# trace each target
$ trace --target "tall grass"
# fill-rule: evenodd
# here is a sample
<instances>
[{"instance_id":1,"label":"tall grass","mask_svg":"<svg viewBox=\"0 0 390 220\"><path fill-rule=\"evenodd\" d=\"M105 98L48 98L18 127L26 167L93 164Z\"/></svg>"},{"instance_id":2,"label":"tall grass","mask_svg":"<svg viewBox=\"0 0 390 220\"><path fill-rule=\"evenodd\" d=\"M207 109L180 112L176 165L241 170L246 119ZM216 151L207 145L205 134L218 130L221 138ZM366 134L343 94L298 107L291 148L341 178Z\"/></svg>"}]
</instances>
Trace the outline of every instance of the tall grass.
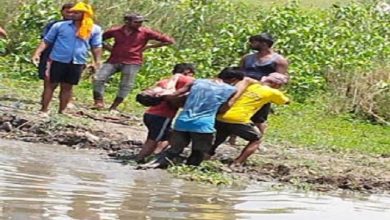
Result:
<instances>
[{"instance_id":1,"label":"tall grass","mask_svg":"<svg viewBox=\"0 0 390 220\"><path fill-rule=\"evenodd\" d=\"M390 125L390 70L389 66L379 66L379 67L367 72L359 71L338 73L340 77L327 77L329 87L329 91L332 95L330 101L329 109L335 113L350 112L364 116L371 119L385 124Z\"/></svg>"}]
</instances>

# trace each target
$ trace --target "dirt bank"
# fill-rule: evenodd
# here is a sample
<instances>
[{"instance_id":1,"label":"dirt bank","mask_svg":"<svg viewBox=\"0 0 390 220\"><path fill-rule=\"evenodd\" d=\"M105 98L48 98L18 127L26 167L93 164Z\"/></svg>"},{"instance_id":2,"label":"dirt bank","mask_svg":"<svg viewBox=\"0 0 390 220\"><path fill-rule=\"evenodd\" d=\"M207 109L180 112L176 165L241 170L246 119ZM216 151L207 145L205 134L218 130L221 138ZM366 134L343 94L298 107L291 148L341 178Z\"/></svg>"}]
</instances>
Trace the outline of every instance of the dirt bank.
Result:
<instances>
[{"instance_id":1,"label":"dirt bank","mask_svg":"<svg viewBox=\"0 0 390 220\"><path fill-rule=\"evenodd\" d=\"M257 154L252 156L247 165L242 168L232 170L225 165L221 168L221 172L228 172L238 177L261 182L275 182L322 191L336 190L340 189L370 193L385 192L390 192L390 157L366 155L355 153L342 153L323 150L294 147L286 144L271 145L265 142L264 147ZM109 155L126 162L139 151L145 136L145 129L142 125L140 120L130 115L121 114L117 115L110 115L106 112L95 112L82 107L74 108L72 116L62 116L54 115L49 118L40 118L35 112L37 103L2 99L0 107L0 138L17 140L29 142L66 145L75 148L95 148L104 149ZM215 159L227 164L233 158L237 156L243 146L231 146L225 145L219 149Z\"/></svg>"}]
</instances>

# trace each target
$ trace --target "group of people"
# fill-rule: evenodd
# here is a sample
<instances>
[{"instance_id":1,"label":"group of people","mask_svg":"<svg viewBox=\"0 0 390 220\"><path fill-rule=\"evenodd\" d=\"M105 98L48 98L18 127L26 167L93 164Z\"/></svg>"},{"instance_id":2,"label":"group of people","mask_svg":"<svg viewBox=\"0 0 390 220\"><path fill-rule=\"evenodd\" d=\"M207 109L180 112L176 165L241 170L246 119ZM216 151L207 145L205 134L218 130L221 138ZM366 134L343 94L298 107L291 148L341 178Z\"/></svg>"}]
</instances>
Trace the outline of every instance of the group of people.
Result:
<instances>
[{"instance_id":1,"label":"group of people","mask_svg":"<svg viewBox=\"0 0 390 220\"><path fill-rule=\"evenodd\" d=\"M156 159L146 164L145 167L164 168L192 142L191 153L186 162L190 165L198 165L204 160L214 155L218 147L229 137L233 143L237 136L249 142L232 164L240 165L259 148L261 138L265 132L267 119L270 109L270 103L285 104L290 100L278 89L289 81L287 73L288 64L286 58L272 50L274 38L266 32L249 37L249 45L255 52L243 57L238 67L226 67L213 79L195 79L195 66L190 63L181 63L174 66L172 71L173 76L158 82L155 87L146 91L161 100L146 110L143 120L148 130L147 139L136 158L137 163L144 163L146 158L153 154L157 154ZM143 51L176 43L173 38L144 26L143 22L148 20L143 16L135 13L124 14L124 25L113 27L103 32L100 26L95 24L93 19L94 13L90 5L80 2L76 4L68 3L61 7L62 20L51 22L44 28L41 42L32 56L32 62L38 66L39 77L44 81L40 113L47 115L54 91L59 85L60 89L59 113L63 114L72 98L72 87L78 84L82 73L86 66L90 50L93 56L92 68L96 71L93 82L94 109L105 109L104 97L105 83L114 73L121 72L121 77L118 92L109 110L114 112L132 90L137 74L143 63ZM102 56L103 48L111 52L108 60L102 65ZM113 45L106 43L108 39L113 39ZM147 44L152 40L157 43ZM176 113L182 108L179 114Z\"/></svg>"},{"instance_id":2,"label":"group of people","mask_svg":"<svg viewBox=\"0 0 390 220\"><path fill-rule=\"evenodd\" d=\"M70 3L64 4L61 9L62 20L50 22L43 30L42 41L35 51L32 57L33 63L38 66L39 72L39 76L44 82L44 86L40 111L42 115L47 115L54 91L59 85L60 89L60 103L58 112L63 114L72 98L72 94L73 86L78 84L82 73L87 64L89 51L93 54L92 70L96 71L93 83L93 88L94 108L99 109L104 109L104 104L103 100L104 94L105 84L112 75L117 72L121 72L121 79L119 89L116 97L109 109L113 111L121 104L132 89L137 73L143 62L143 52L149 49L159 47L175 43L173 38L141 25L146 20L144 16L134 13L129 13L124 16L124 25L116 26L109 29L103 32L102 28L94 23L93 17L94 13L90 5L82 2L76 4ZM111 54L107 61L103 65L102 58L103 48L111 52ZM114 45L105 42L110 39L114 39ZM151 45L147 43L152 40L159 42Z\"/></svg>"}]
</instances>

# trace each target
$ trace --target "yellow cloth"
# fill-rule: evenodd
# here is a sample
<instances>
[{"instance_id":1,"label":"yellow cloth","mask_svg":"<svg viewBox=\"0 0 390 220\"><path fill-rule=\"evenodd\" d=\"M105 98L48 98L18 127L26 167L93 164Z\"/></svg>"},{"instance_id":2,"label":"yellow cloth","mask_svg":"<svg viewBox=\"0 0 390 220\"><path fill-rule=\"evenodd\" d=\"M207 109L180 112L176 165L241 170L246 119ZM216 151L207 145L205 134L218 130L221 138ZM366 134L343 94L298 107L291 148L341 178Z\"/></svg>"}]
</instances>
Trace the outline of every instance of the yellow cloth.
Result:
<instances>
[{"instance_id":1,"label":"yellow cloth","mask_svg":"<svg viewBox=\"0 0 390 220\"><path fill-rule=\"evenodd\" d=\"M246 88L246 89L229 110L225 113L216 117L220 121L228 123L234 123L238 124L249 123L251 122L251 117L264 105L268 103L283 104L287 103L289 100L283 93L276 89L270 88L270 87L258 84L252 84Z\"/></svg>"},{"instance_id":2,"label":"yellow cloth","mask_svg":"<svg viewBox=\"0 0 390 220\"><path fill-rule=\"evenodd\" d=\"M81 2L80 2L70 9L70 11L79 11L84 13L83 18L81 22L81 25L78 31L77 36L80 38L85 40L89 38L92 32L94 24L93 17L94 14L91 6L85 3Z\"/></svg>"}]
</instances>

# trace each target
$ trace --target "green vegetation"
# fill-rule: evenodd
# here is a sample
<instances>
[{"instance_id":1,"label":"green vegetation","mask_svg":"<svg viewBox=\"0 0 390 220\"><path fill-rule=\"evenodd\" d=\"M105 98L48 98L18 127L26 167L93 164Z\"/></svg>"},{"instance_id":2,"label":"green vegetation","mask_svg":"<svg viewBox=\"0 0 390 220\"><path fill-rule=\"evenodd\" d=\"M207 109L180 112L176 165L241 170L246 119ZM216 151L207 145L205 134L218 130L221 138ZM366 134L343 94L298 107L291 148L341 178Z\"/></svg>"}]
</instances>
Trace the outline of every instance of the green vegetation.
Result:
<instances>
[{"instance_id":1,"label":"green vegetation","mask_svg":"<svg viewBox=\"0 0 390 220\"><path fill-rule=\"evenodd\" d=\"M106 28L114 24L120 24L123 12L131 9L147 15L151 21L147 24L175 37L177 44L172 47L166 47L146 52L146 62L138 76L135 92L152 84L157 80L169 74L173 64L184 61L197 63L198 77L209 77L214 75L222 68L229 65L236 65L243 54L249 52L246 43L248 36L265 31L269 32L277 37L276 50L287 57L290 63L290 72L292 79L287 91L297 103L277 110L278 115L271 117L271 127L267 138L269 142L287 142L292 145L329 148L335 150L353 150L383 154L390 152L388 123L390 119L390 73L388 63L390 55L390 36L389 15L375 11L375 2L331 4L338 1L318 1L318 8L302 7L299 3L276 4L259 11L257 7L247 7L251 2L242 5L239 0L230 1L218 0L200 0L128 1L122 0L112 1L94 0L93 3L96 9L98 23ZM20 7L13 1L0 1L4 6L0 12L0 21L10 21L5 25L12 39L0 42L0 53L8 52L0 58L0 76L5 92L28 94L38 99L41 85L36 76L36 69L29 61L33 49L38 45L40 32L44 24L58 16L59 2L52 0L26 0ZM83 81L76 89L76 101L86 105L92 101L90 78ZM133 102L134 98L130 97L121 110L139 114L141 107ZM107 90L108 100L114 96L119 76L115 76ZM313 97L321 96L321 100L312 103ZM308 6L313 1L303 1L304 6Z\"/></svg>"},{"instance_id":2,"label":"green vegetation","mask_svg":"<svg viewBox=\"0 0 390 220\"><path fill-rule=\"evenodd\" d=\"M172 166L168 168L168 171L173 174L187 180L206 183L210 183L216 185L229 185L233 184L233 180L234 180L233 176L228 174L229 173L222 172L221 168L224 165L217 161L205 161L198 167L188 166L186 165Z\"/></svg>"},{"instance_id":3,"label":"green vegetation","mask_svg":"<svg viewBox=\"0 0 390 220\"><path fill-rule=\"evenodd\" d=\"M305 105L297 103L284 107L279 107L276 111L276 115L270 116L270 128L267 133L266 142L270 142L276 144L284 144L288 146L305 147L327 149L337 152L346 152L351 151L361 153L370 153L390 156L390 127L375 125L367 121L360 120L353 118L348 114L335 115L330 113L326 106L319 102L322 100L317 100Z\"/></svg>"},{"instance_id":4,"label":"green vegetation","mask_svg":"<svg viewBox=\"0 0 390 220\"><path fill-rule=\"evenodd\" d=\"M296 1L302 6L306 8L315 8L313 9L320 8L328 8L335 4L340 5L347 5L348 3L355 2L363 2L361 1L357 1L347 0L343 1L339 0L314 0L316 1L310 0L299 0L301 1ZM251 7L255 7L257 11L260 7L271 7L277 5L284 5L292 1L288 0L264 0L260 1L256 0L230 0L234 3L247 5Z\"/></svg>"},{"instance_id":5,"label":"green vegetation","mask_svg":"<svg viewBox=\"0 0 390 220\"><path fill-rule=\"evenodd\" d=\"M309 10L294 2L286 5L277 4L269 8L265 8L260 13L238 3L219 0L210 1L206 0L168 0L164 1L133 1L127 6L148 15L151 20L150 25L174 36L178 43L174 46L146 52L146 62L138 77L136 88L142 89L169 73L173 64L185 61L197 63L199 77L209 77L214 75L223 67L237 64L240 57L247 52L246 43L248 36L264 31L270 32L278 38L276 50L285 55L291 63L289 72L293 76L287 92L294 96L294 100L302 102L313 94L313 91L333 90L342 98L350 98L351 94L341 92L350 89L356 78L364 78L364 74L375 72L382 72L380 77L375 78L369 85L372 93L377 94L389 91L389 72L380 70L387 67L386 60L390 55L390 29L388 25L389 14L376 12L374 3L339 5L323 9ZM18 16L12 13L3 15L11 20L7 27L12 37L8 45L9 53L0 70L9 74L11 78L35 79L35 68L29 62L32 51L39 42L39 34L44 24L58 16L58 5L52 0L30 0L21 6ZM372 97L369 103L361 101L350 103L344 107L345 111L352 111L366 117L381 121L389 121L389 116L386 112L388 105L388 96ZM105 28L120 22L127 1L94 1L98 22ZM341 80L345 83L335 87L333 82ZM118 75L112 81L113 85L118 82ZM16 7L8 4L8 8Z\"/></svg>"}]
</instances>

